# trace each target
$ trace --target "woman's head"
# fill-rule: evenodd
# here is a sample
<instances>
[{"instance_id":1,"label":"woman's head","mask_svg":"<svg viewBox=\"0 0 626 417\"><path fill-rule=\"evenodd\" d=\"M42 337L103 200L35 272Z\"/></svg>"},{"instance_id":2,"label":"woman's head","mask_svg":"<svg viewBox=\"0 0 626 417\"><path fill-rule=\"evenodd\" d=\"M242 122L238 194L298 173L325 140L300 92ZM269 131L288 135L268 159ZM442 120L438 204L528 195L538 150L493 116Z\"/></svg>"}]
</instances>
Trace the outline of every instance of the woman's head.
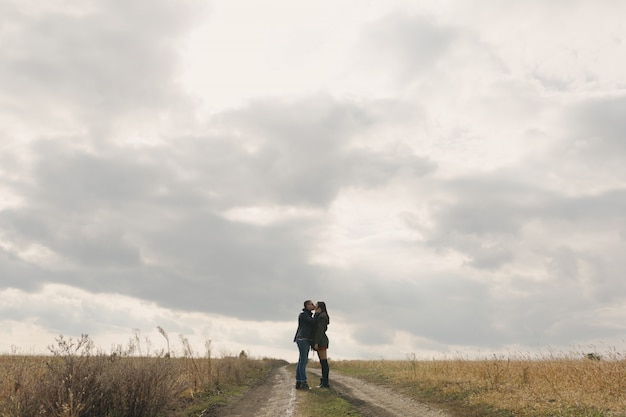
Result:
<instances>
[{"instance_id":1,"label":"woman's head","mask_svg":"<svg viewBox=\"0 0 626 417\"><path fill-rule=\"evenodd\" d=\"M316 305L316 310L319 314L320 313L322 312L327 313L327 310L325 302L321 301L318 301Z\"/></svg>"},{"instance_id":2,"label":"woman's head","mask_svg":"<svg viewBox=\"0 0 626 417\"><path fill-rule=\"evenodd\" d=\"M316 305L316 314L320 314L325 313L325 314L327 317L327 323L330 323L330 321L327 309L325 302L321 301L318 301Z\"/></svg>"}]
</instances>

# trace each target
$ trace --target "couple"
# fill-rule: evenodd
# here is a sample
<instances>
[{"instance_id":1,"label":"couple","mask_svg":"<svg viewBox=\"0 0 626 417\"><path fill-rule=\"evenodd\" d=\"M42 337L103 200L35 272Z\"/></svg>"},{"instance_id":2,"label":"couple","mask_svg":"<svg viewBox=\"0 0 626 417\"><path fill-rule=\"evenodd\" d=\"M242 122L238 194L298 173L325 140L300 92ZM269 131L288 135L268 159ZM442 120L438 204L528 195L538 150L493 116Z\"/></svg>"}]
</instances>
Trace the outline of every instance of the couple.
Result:
<instances>
[{"instance_id":1,"label":"couple","mask_svg":"<svg viewBox=\"0 0 626 417\"><path fill-rule=\"evenodd\" d=\"M310 347L317 351L322 370L322 376L319 387L322 388L329 388L329 369L327 357L327 352L329 341L326 332L329 322L329 318L325 302L319 301L316 306L311 300L304 301L304 307L298 318L298 326L294 340L297 344L299 351L299 358L296 369L296 389L310 389L307 383L306 368Z\"/></svg>"}]
</instances>

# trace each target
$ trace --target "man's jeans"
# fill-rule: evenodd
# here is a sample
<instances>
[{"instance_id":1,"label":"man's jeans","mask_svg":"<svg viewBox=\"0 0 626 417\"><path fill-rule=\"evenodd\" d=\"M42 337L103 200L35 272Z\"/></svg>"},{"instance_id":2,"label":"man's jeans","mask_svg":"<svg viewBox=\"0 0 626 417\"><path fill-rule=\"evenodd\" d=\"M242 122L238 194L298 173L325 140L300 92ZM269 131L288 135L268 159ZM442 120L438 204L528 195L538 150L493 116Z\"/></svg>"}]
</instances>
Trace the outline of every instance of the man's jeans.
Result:
<instances>
[{"instance_id":1,"label":"man's jeans","mask_svg":"<svg viewBox=\"0 0 626 417\"><path fill-rule=\"evenodd\" d=\"M297 339L296 342L298 346L299 352L299 358L296 369L296 381L303 382L307 381L306 371L306 367L310 348L310 342L305 339Z\"/></svg>"}]
</instances>

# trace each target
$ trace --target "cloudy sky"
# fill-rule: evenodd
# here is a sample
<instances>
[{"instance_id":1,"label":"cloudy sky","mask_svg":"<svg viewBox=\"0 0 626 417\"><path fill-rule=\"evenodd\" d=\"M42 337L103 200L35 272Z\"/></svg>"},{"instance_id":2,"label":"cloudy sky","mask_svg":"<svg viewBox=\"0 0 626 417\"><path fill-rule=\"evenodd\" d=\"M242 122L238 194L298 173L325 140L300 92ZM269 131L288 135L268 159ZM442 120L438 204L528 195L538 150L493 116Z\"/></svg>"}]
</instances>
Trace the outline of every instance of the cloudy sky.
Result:
<instances>
[{"instance_id":1,"label":"cloudy sky","mask_svg":"<svg viewBox=\"0 0 626 417\"><path fill-rule=\"evenodd\" d=\"M165 345L157 326L169 333L175 350L182 335L200 352L209 339L216 355L247 351L252 355L298 359L292 339L303 300L326 300L330 315L331 358L344 359L530 351L538 349L626 350L626 162L626 3L618 0L509 1L493 0L267 0L88 0L0 0L0 351L44 352L59 334L72 338L86 332L104 351L138 334L156 350Z\"/></svg>"}]
</instances>

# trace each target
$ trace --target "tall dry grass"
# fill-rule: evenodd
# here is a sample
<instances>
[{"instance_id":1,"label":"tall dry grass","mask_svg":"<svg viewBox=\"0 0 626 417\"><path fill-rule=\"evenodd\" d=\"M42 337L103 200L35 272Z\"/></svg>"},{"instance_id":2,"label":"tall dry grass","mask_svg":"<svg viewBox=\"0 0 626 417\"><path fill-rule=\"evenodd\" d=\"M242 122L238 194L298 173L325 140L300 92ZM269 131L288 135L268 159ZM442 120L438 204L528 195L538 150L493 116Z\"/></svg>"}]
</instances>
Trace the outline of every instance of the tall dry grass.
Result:
<instances>
[{"instance_id":1,"label":"tall dry grass","mask_svg":"<svg viewBox=\"0 0 626 417\"><path fill-rule=\"evenodd\" d=\"M32 416L65 417L147 417L184 415L184 407L192 403L195 397L218 395L228 386L245 384L248 378L258 377L268 366L265 360L250 360L244 352L236 357L224 356L218 359L212 357L210 341L206 344L206 352L199 354L193 351L188 341L181 337L182 354L179 358L169 352L151 352L149 346L141 344L137 333L127 346L117 346L106 354L96 349L88 336L84 335L77 339L56 338L56 344L49 347L51 355L39 356L13 354L0 356L0 417L28 417Z\"/></svg>"},{"instance_id":2,"label":"tall dry grass","mask_svg":"<svg viewBox=\"0 0 626 417\"><path fill-rule=\"evenodd\" d=\"M613 352L603 355L585 355L578 352L568 353L547 352L536 355L516 355L512 357L496 356L480 360L460 358L450 359L422 360L412 355L404 361L355 361L333 362L334 368L376 382L389 384L417 399L444 404L453 404L459 415L476 416L583 416L626 416L626 361L621 354Z\"/></svg>"}]
</instances>

